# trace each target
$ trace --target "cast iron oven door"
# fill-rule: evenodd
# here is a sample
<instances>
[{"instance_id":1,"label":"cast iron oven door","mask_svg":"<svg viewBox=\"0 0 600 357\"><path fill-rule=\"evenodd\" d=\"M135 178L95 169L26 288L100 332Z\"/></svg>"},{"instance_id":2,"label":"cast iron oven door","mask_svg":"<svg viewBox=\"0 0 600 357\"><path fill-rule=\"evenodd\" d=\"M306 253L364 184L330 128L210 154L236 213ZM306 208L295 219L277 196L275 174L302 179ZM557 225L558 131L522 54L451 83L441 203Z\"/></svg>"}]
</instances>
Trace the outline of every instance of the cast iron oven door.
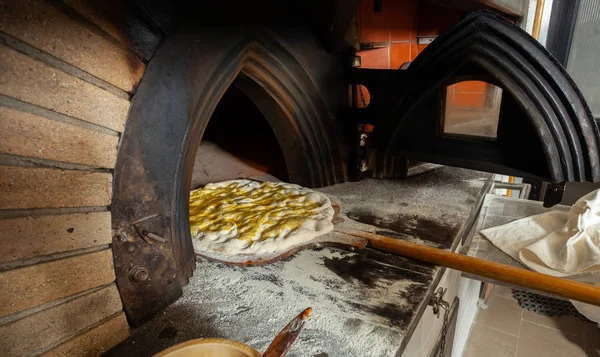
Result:
<instances>
[{"instance_id":1,"label":"cast iron oven door","mask_svg":"<svg viewBox=\"0 0 600 357\"><path fill-rule=\"evenodd\" d=\"M119 149L115 173L112 210L113 248L117 284L129 322L133 325L139 325L179 297L193 272L196 264L190 233L188 207L194 160L205 129L217 104L230 85L234 85L250 99L265 116L280 145L291 182L311 187L319 187L345 181L337 134L326 103L314 81L304 69L327 69L334 58L324 52L304 50L303 45L318 49L310 34L296 30L283 40L264 28L217 28L183 29L172 35L160 46L149 65L133 100ZM335 80L326 79L328 83L337 83L343 92L344 85L335 71L329 69L322 78L329 72L335 74Z\"/></svg>"},{"instance_id":2,"label":"cast iron oven door","mask_svg":"<svg viewBox=\"0 0 600 357\"><path fill-rule=\"evenodd\" d=\"M469 15L426 47L406 70L375 70L355 68L347 71L346 83L364 85L370 93L370 103L365 109L354 109L354 117L358 122L374 124L374 144L378 152L377 171L379 177L398 177L407 158L547 181L558 184L570 181L599 181L600 175L598 128L582 95L568 74L546 49L524 31L499 15L488 11L479 11ZM450 135L444 131L444 122L447 86L463 81L483 81L502 89L502 93L495 137Z\"/></svg>"}]
</instances>

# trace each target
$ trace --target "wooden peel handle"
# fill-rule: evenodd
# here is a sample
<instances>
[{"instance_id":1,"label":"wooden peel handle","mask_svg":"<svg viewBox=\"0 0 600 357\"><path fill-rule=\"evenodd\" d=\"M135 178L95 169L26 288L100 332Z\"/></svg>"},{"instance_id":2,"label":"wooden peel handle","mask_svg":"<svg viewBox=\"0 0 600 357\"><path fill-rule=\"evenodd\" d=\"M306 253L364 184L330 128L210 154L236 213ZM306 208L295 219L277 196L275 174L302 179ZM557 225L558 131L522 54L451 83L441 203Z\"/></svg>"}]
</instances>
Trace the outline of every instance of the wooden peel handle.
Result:
<instances>
[{"instance_id":1,"label":"wooden peel handle","mask_svg":"<svg viewBox=\"0 0 600 357\"><path fill-rule=\"evenodd\" d=\"M476 275L552 294L566 298L600 306L600 288L595 286L519 268L459 254L444 250L363 231L342 229L337 226L336 230L343 233L367 239L371 247L380 250L427 262Z\"/></svg>"}]
</instances>

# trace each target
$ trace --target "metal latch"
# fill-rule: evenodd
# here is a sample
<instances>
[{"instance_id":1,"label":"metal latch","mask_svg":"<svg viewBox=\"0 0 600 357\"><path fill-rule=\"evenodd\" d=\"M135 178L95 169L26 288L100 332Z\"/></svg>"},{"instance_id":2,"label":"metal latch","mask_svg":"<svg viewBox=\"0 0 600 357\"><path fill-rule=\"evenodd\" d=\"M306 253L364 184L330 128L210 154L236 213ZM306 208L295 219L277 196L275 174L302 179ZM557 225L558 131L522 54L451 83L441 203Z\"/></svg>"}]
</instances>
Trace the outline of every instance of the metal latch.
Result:
<instances>
[{"instance_id":1,"label":"metal latch","mask_svg":"<svg viewBox=\"0 0 600 357\"><path fill-rule=\"evenodd\" d=\"M440 309L443 309L447 311L449 310L449 304L447 301L443 300L443 297L447 289L441 287L437 289L437 290L434 294L429 302L428 306L432 306L433 312L439 319Z\"/></svg>"}]
</instances>

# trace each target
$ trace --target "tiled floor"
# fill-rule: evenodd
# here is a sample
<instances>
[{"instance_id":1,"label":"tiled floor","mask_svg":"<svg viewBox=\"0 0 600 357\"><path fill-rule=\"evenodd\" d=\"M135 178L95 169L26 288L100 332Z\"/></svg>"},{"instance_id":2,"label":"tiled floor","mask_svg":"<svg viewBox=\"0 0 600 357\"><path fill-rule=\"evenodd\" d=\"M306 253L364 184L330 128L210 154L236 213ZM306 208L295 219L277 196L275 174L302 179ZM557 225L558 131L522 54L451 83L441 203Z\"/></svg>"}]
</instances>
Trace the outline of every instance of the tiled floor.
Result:
<instances>
[{"instance_id":1,"label":"tiled floor","mask_svg":"<svg viewBox=\"0 0 600 357\"><path fill-rule=\"evenodd\" d=\"M487 309L480 309L469 338L463 357L600 357L600 331L595 324L582 321L574 317L549 317L537 314L519 307L509 288L496 286L489 300Z\"/></svg>"}]
</instances>

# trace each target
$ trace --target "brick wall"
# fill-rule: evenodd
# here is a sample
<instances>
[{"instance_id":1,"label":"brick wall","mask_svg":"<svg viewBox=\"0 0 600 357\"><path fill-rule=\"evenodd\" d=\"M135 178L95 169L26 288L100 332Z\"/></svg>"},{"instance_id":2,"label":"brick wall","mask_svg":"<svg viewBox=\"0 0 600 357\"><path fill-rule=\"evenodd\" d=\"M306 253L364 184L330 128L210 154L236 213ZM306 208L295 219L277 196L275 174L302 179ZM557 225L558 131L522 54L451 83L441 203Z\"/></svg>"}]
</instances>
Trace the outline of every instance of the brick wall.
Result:
<instances>
[{"instance_id":1,"label":"brick wall","mask_svg":"<svg viewBox=\"0 0 600 357\"><path fill-rule=\"evenodd\" d=\"M0 245L0 356L96 356L124 339L130 333L116 286L111 247L111 203L112 179L120 133L123 129L130 104L129 100L140 80L151 52L144 43L134 41L115 15L114 2L84 0L44 1L40 0L2 0L0 7ZM148 34L153 31L137 26Z\"/></svg>"}]
</instances>

